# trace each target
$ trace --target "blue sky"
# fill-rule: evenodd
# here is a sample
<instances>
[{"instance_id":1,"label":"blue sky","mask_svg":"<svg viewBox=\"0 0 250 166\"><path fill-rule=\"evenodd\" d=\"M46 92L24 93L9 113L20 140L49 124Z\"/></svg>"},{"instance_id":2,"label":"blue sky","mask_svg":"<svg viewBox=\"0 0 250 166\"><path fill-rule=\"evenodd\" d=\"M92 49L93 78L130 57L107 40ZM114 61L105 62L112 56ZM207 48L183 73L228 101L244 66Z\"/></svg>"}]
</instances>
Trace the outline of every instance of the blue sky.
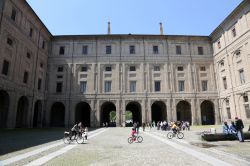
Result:
<instances>
[{"instance_id":1,"label":"blue sky","mask_svg":"<svg viewBox=\"0 0 250 166\"><path fill-rule=\"evenodd\" d=\"M112 34L159 34L159 22L162 22L164 27L164 33L174 35L209 35L232 11L242 0L27 0L31 6L53 35L60 35L103 34L107 34L107 23L109 19L111 22L111 30Z\"/></svg>"}]
</instances>

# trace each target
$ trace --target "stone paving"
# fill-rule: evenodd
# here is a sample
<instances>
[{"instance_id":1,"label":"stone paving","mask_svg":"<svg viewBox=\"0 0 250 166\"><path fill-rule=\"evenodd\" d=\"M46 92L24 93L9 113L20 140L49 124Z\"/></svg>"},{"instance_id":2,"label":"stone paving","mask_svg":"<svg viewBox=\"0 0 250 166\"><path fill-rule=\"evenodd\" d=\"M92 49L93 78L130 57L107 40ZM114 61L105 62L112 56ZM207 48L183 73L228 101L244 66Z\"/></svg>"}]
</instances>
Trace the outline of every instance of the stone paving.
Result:
<instances>
[{"instance_id":1,"label":"stone paving","mask_svg":"<svg viewBox=\"0 0 250 166\"><path fill-rule=\"evenodd\" d=\"M140 134L144 139L142 143L138 143L128 144L127 139L129 136L131 128L109 128L98 135L90 139L83 144L77 145L70 150L48 161L43 165L57 166L66 165L91 165L95 166L104 165L170 165L215 165L219 162L223 163L220 165L239 165L241 166L250 165L250 142L240 143L237 141L205 142L200 139L199 133L209 127L204 128L202 127L195 127L188 131L184 131L185 136L184 139L180 140L176 138L169 140L166 136L167 132L154 129L150 131L147 128L145 132L140 132ZM51 156L52 153L60 152L61 149L71 145L60 144L62 145L50 149L41 153L34 155L13 163L9 165L25 165L42 157ZM26 149L23 149L6 154L0 155L0 160L4 160L8 158L44 147L60 142L61 140L51 142ZM217 126L217 131L220 131L220 126Z\"/></svg>"}]
</instances>

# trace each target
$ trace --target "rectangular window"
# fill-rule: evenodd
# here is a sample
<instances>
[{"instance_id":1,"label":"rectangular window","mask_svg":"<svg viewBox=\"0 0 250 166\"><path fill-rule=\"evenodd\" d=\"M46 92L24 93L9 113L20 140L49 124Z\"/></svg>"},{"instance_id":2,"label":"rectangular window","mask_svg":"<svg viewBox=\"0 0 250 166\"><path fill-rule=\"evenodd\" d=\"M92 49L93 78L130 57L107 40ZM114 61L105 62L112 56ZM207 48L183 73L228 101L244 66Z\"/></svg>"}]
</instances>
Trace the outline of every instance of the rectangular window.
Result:
<instances>
[{"instance_id":1,"label":"rectangular window","mask_svg":"<svg viewBox=\"0 0 250 166\"><path fill-rule=\"evenodd\" d=\"M61 93L62 92L62 88L63 84L62 82L57 82L56 87L56 93Z\"/></svg>"},{"instance_id":2,"label":"rectangular window","mask_svg":"<svg viewBox=\"0 0 250 166\"><path fill-rule=\"evenodd\" d=\"M221 67L224 67L225 63L224 65L224 61L221 61L220 64Z\"/></svg>"},{"instance_id":3,"label":"rectangular window","mask_svg":"<svg viewBox=\"0 0 250 166\"><path fill-rule=\"evenodd\" d=\"M245 111L247 119L250 119L250 111L249 104L245 104Z\"/></svg>"},{"instance_id":4,"label":"rectangular window","mask_svg":"<svg viewBox=\"0 0 250 166\"><path fill-rule=\"evenodd\" d=\"M235 37L236 37L237 34L235 26L231 31L232 32L232 36Z\"/></svg>"},{"instance_id":5,"label":"rectangular window","mask_svg":"<svg viewBox=\"0 0 250 166\"><path fill-rule=\"evenodd\" d=\"M159 54L159 51L158 46L153 46L153 54Z\"/></svg>"},{"instance_id":6,"label":"rectangular window","mask_svg":"<svg viewBox=\"0 0 250 166\"><path fill-rule=\"evenodd\" d=\"M26 56L29 60L31 58L31 54L28 52L27 51Z\"/></svg>"},{"instance_id":7,"label":"rectangular window","mask_svg":"<svg viewBox=\"0 0 250 166\"><path fill-rule=\"evenodd\" d=\"M160 92L161 90L161 82L159 81L155 81L155 92Z\"/></svg>"},{"instance_id":8,"label":"rectangular window","mask_svg":"<svg viewBox=\"0 0 250 166\"><path fill-rule=\"evenodd\" d=\"M16 13L17 13L15 9L12 9L11 18L14 22L16 19Z\"/></svg>"},{"instance_id":9,"label":"rectangular window","mask_svg":"<svg viewBox=\"0 0 250 166\"><path fill-rule=\"evenodd\" d=\"M57 72L63 72L63 66L59 66L57 69Z\"/></svg>"},{"instance_id":10,"label":"rectangular window","mask_svg":"<svg viewBox=\"0 0 250 166\"><path fill-rule=\"evenodd\" d=\"M57 79L62 79L63 77L63 75L57 75Z\"/></svg>"},{"instance_id":11,"label":"rectangular window","mask_svg":"<svg viewBox=\"0 0 250 166\"><path fill-rule=\"evenodd\" d=\"M154 66L154 71L160 71L160 66Z\"/></svg>"},{"instance_id":12,"label":"rectangular window","mask_svg":"<svg viewBox=\"0 0 250 166\"><path fill-rule=\"evenodd\" d=\"M184 71L184 67L182 66L178 66L177 69L179 71Z\"/></svg>"},{"instance_id":13,"label":"rectangular window","mask_svg":"<svg viewBox=\"0 0 250 166\"><path fill-rule=\"evenodd\" d=\"M26 70L24 73L23 79L23 83L27 84L28 82L28 72Z\"/></svg>"},{"instance_id":14,"label":"rectangular window","mask_svg":"<svg viewBox=\"0 0 250 166\"><path fill-rule=\"evenodd\" d=\"M38 81L38 90L41 90L42 81L43 80L39 78Z\"/></svg>"},{"instance_id":15,"label":"rectangular window","mask_svg":"<svg viewBox=\"0 0 250 166\"><path fill-rule=\"evenodd\" d=\"M130 81L130 92L136 92L136 81Z\"/></svg>"},{"instance_id":16,"label":"rectangular window","mask_svg":"<svg viewBox=\"0 0 250 166\"><path fill-rule=\"evenodd\" d=\"M109 46L106 46L106 54L112 54L112 49L111 45L107 45Z\"/></svg>"},{"instance_id":17,"label":"rectangular window","mask_svg":"<svg viewBox=\"0 0 250 166\"><path fill-rule=\"evenodd\" d=\"M33 35L33 28L30 28L29 35L31 38Z\"/></svg>"},{"instance_id":18,"label":"rectangular window","mask_svg":"<svg viewBox=\"0 0 250 166\"><path fill-rule=\"evenodd\" d=\"M226 77L223 77L223 84L225 91L227 88L227 81Z\"/></svg>"},{"instance_id":19,"label":"rectangular window","mask_svg":"<svg viewBox=\"0 0 250 166\"><path fill-rule=\"evenodd\" d=\"M218 40L217 45L218 49L221 49L221 42L219 41Z\"/></svg>"},{"instance_id":20,"label":"rectangular window","mask_svg":"<svg viewBox=\"0 0 250 166\"><path fill-rule=\"evenodd\" d=\"M240 71L239 69L240 82L242 84L246 83L245 82L244 70L242 68Z\"/></svg>"},{"instance_id":21,"label":"rectangular window","mask_svg":"<svg viewBox=\"0 0 250 166\"><path fill-rule=\"evenodd\" d=\"M111 86L112 82L110 81L105 81L105 92L111 92Z\"/></svg>"},{"instance_id":22,"label":"rectangular window","mask_svg":"<svg viewBox=\"0 0 250 166\"><path fill-rule=\"evenodd\" d=\"M176 47L176 53L177 55L181 55L182 54L181 47L182 46L178 45Z\"/></svg>"},{"instance_id":23,"label":"rectangular window","mask_svg":"<svg viewBox=\"0 0 250 166\"><path fill-rule=\"evenodd\" d=\"M42 49L45 49L46 42L44 40L42 43Z\"/></svg>"},{"instance_id":24,"label":"rectangular window","mask_svg":"<svg viewBox=\"0 0 250 166\"><path fill-rule=\"evenodd\" d=\"M11 46L13 46L13 40L9 38L7 38L7 44Z\"/></svg>"},{"instance_id":25,"label":"rectangular window","mask_svg":"<svg viewBox=\"0 0 250 166\"><path fill-rule=\"evenodd\" d=\"M200 69L200 71L206 71L206 67L205 66L201 66Z\"/></svg>"},{"instance_id":26,"label":"rectangular window","mask_svg":"<svg viewBox=\"0 0 250 166\"><path fill-rule=\"evenodd\" d=\"M61 46L59 50L59 55L64 55L65 53L65 46Z\"/></svg>"},{"instance_id":27,"label":"rectangular window","mask_svg":"<svg viewBox=\"0 0 250 166\"><path fill-rule=\"evenodd\" d=\"M8 75L9 67L9 61L4 60L2 70L2 74L7 76Z\"/></svg>"},{"instance_id":28,"label":"rectangular window","mask_svg":"<svg viewBox=\"0 0 250 166\"><path fill-rule=\"evenodd\" d=\"M133 45L129 46L130 54L135 54L135 47L136 46Z\"/></svg>"},{"instance_id":29,"label":"rectangular window","mask_svg":"<svg viewBox=\"0 0 250 166\"><path fill-rule=\"evenodd\" d=\"M80 84L80 92L82 93L86 93L87 87L87 82L85 81L81 81Z\"/></svg>"},{"instance_id":30,"label":"rectangular window","mask_svg":"<svg viewBox=\"0 0 250 166\"><path fill-rule=\"evenodd\" d=\"M40 68L43 68L44 64L41 62L40 64Z\"/></svg>"},{"instance_id":31,"label":"rectangular window","mask_svg":"<svg viewBox=\"0 0 250 166\"><path fill-rule=\"evenodd\" d=\"M88 53L88 46L86 45L85 44L82 48L82 53L83 55L87 55Z\"/></svg>"},{"instance_id":32,"label":"rectangular window","mask_svg":"<svg viewBox=\"0 0 250 166\"><path fill-rule=\"evenodd\" d=\"M244 102L247 103L248 103L248 96L243 96Z\"/></svg>"},{"instance_id":33,"label":"rectangular window","mask_svg":"<svg viewBox=\"0 0 250 166\"><path fill-rule=\"evenodd\" d=\"M81 68L81 72L87 72L88 71L88 67L86 66L82 66Z\"/></svg>"},{"instance_id":34,"label":"rectangular window","mask_svg":"<svg viewBox=\"0 0 250 166\"><path fill-rule=\"evenodd\" d=\"M134 66L130 66L130 71L136 71L136 67Z\"/></svg>"},{"instance_id":35,"label":"rectangular window","mask_svg":"<svg viewBox=\"0 0 250 166\"><path fill-rule=\"evenodd\" d=\"M230 107L228 107L226 109L227 111L227 115L228 119L231 119L231 114Z\"/></svg>"},{"instance_id":36,"label":"rectangular window","mask_svg":"<svg viewBox=\"0 0 250 166\"><path fill-rule=\"evenodd\" d=\"M202 81L202 91L207 91L208 85L207 87L208 81Z\"/></svg>"},{"instance_id":37,"label":"rectangular window","mask_svg":"<svg viewBox=\"0 0 250 166\"><path fill-rule=\"evenodd\" d=\"M180 92L184 91L185 89L184 81L178 81L178 87Z\"/></svg>"},{"instance_id":38,"label":"rectangular window","mask_svg":"<svg viewBox=\"0 0 250 166\"><path fill-rule=\"evenodd\" d=\"M107 66L106 68L105 66L105 71L107 72L111 72L112 71L112 67L111 66Z\"/></svg>"},{"instance_id":39,"label":"rectangular window","mask_svg":"<svg viewBox=\"0 0 250 166\"><path fill-rule=\"evenodd\" d=\"M198 55L203 55L204 53L203 47L198 47Z\"/></svg>"}]
</instances>

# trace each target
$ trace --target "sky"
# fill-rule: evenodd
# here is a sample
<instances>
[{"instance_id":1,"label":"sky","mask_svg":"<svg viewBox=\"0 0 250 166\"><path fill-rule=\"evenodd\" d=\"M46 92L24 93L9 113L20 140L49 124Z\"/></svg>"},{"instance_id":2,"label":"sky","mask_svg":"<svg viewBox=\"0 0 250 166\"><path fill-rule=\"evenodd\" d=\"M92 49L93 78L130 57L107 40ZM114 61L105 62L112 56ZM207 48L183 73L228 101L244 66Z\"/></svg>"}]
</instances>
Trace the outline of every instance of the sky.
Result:
<instances>
[{"instance_id":1,"label":"sky","mask_svg":"<svg viewBox=\"0 0 250 166\"><path fill-rule=\"evenodd\" d=\"M53 35L74 35L97 34L107 34L107 23L110 19L111 25L111 34L160 34L159 22L163 22L164 34L175 35L210 35L213 30L239 5L242 0L27 0L27 1Z\"/></svg>"}]
</instances>

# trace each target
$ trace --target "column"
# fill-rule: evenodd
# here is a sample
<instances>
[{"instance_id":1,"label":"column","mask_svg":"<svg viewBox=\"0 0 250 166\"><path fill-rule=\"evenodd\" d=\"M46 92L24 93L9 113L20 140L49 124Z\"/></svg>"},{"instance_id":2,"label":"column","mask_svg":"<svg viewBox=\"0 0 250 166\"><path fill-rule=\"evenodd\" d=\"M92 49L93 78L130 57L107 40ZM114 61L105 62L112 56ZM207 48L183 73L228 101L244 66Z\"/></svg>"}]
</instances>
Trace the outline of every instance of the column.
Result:
<instances>
[{"instance_id":1,"label":"column","mask_svg":"<svg viewBox=\"0 0 250 166\"><path fill-rule=\"evenodd\" d=\"M151 100L148 99L147 104L147 110L146 108L148 116L147 122L150 123L152 122L152 115L151 104Z\"/></svg>"},{"instance_id":2,"label":"column","mask_svg":"<svg viewBox=\"0 0 250 166\"><path fill-rule=\"evenodd\" d=\"M170 122L168 121L173 121L172 113L171 108L171 104L170 106L171 102L170 104L170 99L167 99L166 103L165 101L166 107L167 111L166 109L167 113L167 121Z\"/></svg>"},{"instance_id":3,"label":"column","mask_svg":"<svg viewBox=\"0 0 250 166\"><path fill-rule=\"evenodd\" d=\"M122 126L125 127L126 115L126 104L125 100L122 100L122 107L121 105L122 109Z\"/></svg>"},{"instance_id":4,"label":"column","mask_svg":"<svg viewBox=\"0 0 250 166\"><path fill-rule=\"evenodd\" d=\"M200 99L197 99L196 104L196 109L197 107L196 112L196 120L198 125L202 125L202 119L201 114L201 110L200 103L201 105Z\"/></svg>"},{"instance_id":5,"label":"column","mask_svg":"<svg viewBox=\"0 0 250 166\"><path fill-rule=\"evenodd\" d=\"M214 102L214 107L215 119L215 123L216 125L221 124L220 117L221 116L219 111L218 104L218 99L216 99L212 102Z\"/></svg>"},{"instance_id":6,"label":"column","mask_svg":"<svg viewBox=\"0 0 250 166\"><path fill-rule=\"evenodd\" d=\"M119 126L120 124L120 113L121 115L120 106L120 100L116 100L116 125Z\"/></svg>"},{"instance_id":7,"label":"column","mask_svg":"<svg viewBox=\"0 0 250 166\"><path fill-rule=\"evenodd\" d=\"M177 121L177 115L176 110L177 112L176 107L176 99L173 99L172 104L171 110L172 114L172 121Z\"/></svg>"},{"instance_id":8,"label":"column","mask_svg":"<svg viewBox=\"0 0 250 166\"><path fill-rule=\"evenodd\" d=\"M146 119L145 115L146 117L146 109L144 108L146 108L145 104L145 100L142 100L141 107L142 121L142 123L144 123Z\"/></svg>"},{"instance_id":9,"label":"column","mask_svg":"<svg viewBox=\"0 0 250 166\"><path fill-rule=\"evenodd\" d=\"M17 95L13 92L9 93L8 91L10 99L9 104L9 109L7 123L7 128L15 128L16 123L16 119L17 105Z\"/></svg>"},{"instance_id":10,"label":"column","mask_svg":"<svg viewBox=\"0 0 250 166\"><path fill-rule=\"evenodd\" d=\"M192 125L197 125L196 116L196 107L195 109L196 106L195 99L191 99L191 107L192 121Z\"/></svg>"}]
</instances>

